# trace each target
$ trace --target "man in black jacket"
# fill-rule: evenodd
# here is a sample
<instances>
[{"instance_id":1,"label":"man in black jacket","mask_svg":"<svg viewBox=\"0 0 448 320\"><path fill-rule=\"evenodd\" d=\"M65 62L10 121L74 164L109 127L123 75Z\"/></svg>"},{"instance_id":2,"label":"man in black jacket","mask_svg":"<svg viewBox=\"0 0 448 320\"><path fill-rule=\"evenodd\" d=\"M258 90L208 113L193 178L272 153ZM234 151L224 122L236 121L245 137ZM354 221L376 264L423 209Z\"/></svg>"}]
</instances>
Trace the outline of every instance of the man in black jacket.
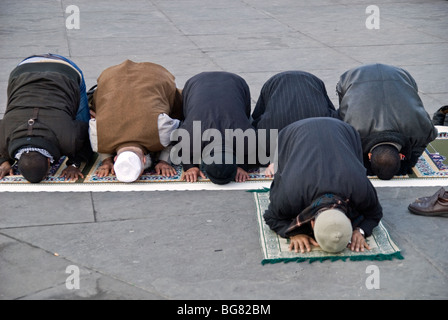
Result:
<instances>
[{"instance_id":1,"label":"man in black jacket","mask_svg":"<svg viewBox=\"0 0 448 320\"><path fill-rule=\"evenodd\" d=\"M303 71L285 71L277 74L273 76L264 84L252 115L253 120L252 124L256 130L258 139L259 155L265 153L267 157L272 159L274 154L277 136L271 136L271 130L277 130L272 133L278 132L288 125L296 121L313 117L337 117L337 113L333 104L329 98L323 81L318 78L314 75ZM273 174L272 161L265 174L269 176ZM259 163L262 165L268 164L266 163Z\"/></svg>"},{"instance_id":2,"label":"man in black jacket","mask_svg":"<svg viewBox=\"0 0 448 320\"><path fill-rule=\"evenodd\" d=\"M63 156L68 156L67 166L61 175L67 179L77 179L83 176L80 170L81 161L87 161L92 153L88 135L88 121L90 117L82 72L73 62L62 56L50 54L29 57L24 60L11 72L8 85L8 102L5 115L0 124L0 179L9 174L13 173L11 167L16 160L20 172L29 182L36 183L42 181L47 176L51 163L56 162Z\"/></svg>"},{"instance_id":3,"label":"man in black jacket","mask_svg":"<svg viewBox=\"0 0 448 320\"><path fill-rule=\"evenodd\" d=\"M254 146L255 138L255 132L250 123L250 90L244 79L235 74L227 72L204 72L190 78L186 83L182 92L184 120L177 131L182 140L172 148L171 154L173 163L178 162L173 155L182 153L182 163L184 171L183 179L189 182L195 182L199 176L204 178L205 176L200 167L205 171L212 182L218 184L226 184L233 180L239 182L247 181L250 147ZM251 136L254 141L247 142ZM256 165L256 158L252 164Z\"/></svg>"},{"instance_id":4,"label":"man in black jacket","mask_svg":"<svg viewBox=\"0 0 448 320\"><path fill-rule=\"evenodd\" d=\"M399 175L409 174L428 144L437 137L437 130L434 126L420 99L416 82L408 72L400 68L382 64L372 64L354 68L344 73L340 78L337 88L340 105L338 112L341 119L350 124L360 133L363 149L364 161L368 175L376 175L381 179L387 180L398 174Z\"/></svg>"},{"instance_id":5,"label":"man in black jacket","mask_svg":"<svg viewBox=\"0 0 448 320\"><path fill-rule=\"evenodd\" d=\"M376 191L367 176L362 161L362 150L359 135L353 127L337 119L320 117L301 120L286 127L279 133L278 146L278 165L270 191L270 204L264 215L264 219L271 229L284 238L291 238L291 250L309 251L312 244L316 245L312 227L319 222L319 216L323 211L336 210L345 214L349 221L353 231L348 238L341 236L346 234L347 223L342 223L341 230L336 230L334 239L330 241L336 244L336 249L323 242L318 243L324 250L332 252L342 250L351 238L351 250L362 251L369 248L363 236L371 236L373 228L377 226L382 216L382 208L378 200ZM339 216L330 211L330 218ZM324 232L324 237L331 234Z\"/></svg>"}]
</instances>

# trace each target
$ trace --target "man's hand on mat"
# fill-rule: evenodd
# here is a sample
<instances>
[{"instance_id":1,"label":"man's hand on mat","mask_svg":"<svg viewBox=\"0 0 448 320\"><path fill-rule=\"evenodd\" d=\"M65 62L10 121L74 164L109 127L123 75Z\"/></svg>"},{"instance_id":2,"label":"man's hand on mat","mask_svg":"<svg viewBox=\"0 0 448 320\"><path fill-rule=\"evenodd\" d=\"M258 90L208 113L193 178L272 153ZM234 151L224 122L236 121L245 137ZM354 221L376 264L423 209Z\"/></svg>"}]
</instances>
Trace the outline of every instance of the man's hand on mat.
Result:
<instances>
[{"instance_id":1,"label":"man's hand on mat","mask_svg":"<svg viewBox=\"0 0 448 320\"><path fill-rule=\"evenodd\" d=\"M13 175L13 170L9 162L7 160L0 165L0 179L2 179L7 175Z\"/></svg>"},{"instance_id":2,"label":"man's hand on mat","mask_svg":"<svg viewBox=\"0 0 448 320\"><path fill-rule=\"evenodd\" d=\"M77 168L72 166L68 166L62 171L61 176L63 178L65 178L65 180L77 180L80 178L84 178L84 176L79 168Z\"/></svg>"},{"instance_id":3,"label":"man's hand on mat","mask_svg":"<svg viewBox=\"0 0 448 320\"><path fill-rule=\"evenodd\" d=\"M301 253L310 252L311 250L311 245L318 246L320 245L311 237L307 235L301 234L290 237L290 241L289 250L291 251L295 251L297 254L300 250Z\"/></svg>"},{"instance_id":4,"label":"man's hand on mat","mask_svg":"<svg viewBox=\"0 0 448 320\"><path fill-rule=\"evenodd\" d=\"M274 176L274 163L271 163L266 169L264 173L265 176L270 178Z\"/></svg>"},{"instance_id":5,"label":"man's hand on mat","mask_svg":"<svg viewBox=\"0 0 448 320\"><path fill-rule=\"evenodd\" d=\"M203 172L197 167L194 167L187 170L187 171L182 174L181 180L184 181L184 180L188 182L196 182L199 176L205 179L206 178Z\"/></svg>"},{"instance_id":6,"label":"man's hand on mat","mask_svg":"<svg viewBox=\"0 0 448 320\"><path fill-rule=\"evenodd\" d=\"M101 166L97 169L96 174L99 177L105 177L109 175L109 173L115 174L113 167L113 158L111 157L103 160Z\"/></svg>"},{"instance_id":7,"label":"man's hand on mat","mask_svg":"<svg viewBox=\"0 0 448 320\"><path fill-rule=\"evenodd\" d=\"M162 160L160 160L155 167L155 170L158 175L167 176L169 177L174 176L177 174L176 170L169 164L166 162Z\"/></svg>"},{"instance_id":8,"label":"man's hand on mat","mask_svg":"<svg viewBox=\"0 0 448 320\"><path fill-rule=\"evenodd\" d=\"M362 251L363 253L364 249L366 249L370 250L370 248L367 243L363 235L356 229L353 232L351 240L351 244L350 242L347 247L349 247L351 251L355 251L357 252Z\"/></svg>"},{"instance_id":9,"label":"man's hand on mat","mask_svg":"<svg viewBox=\"0 0 448 320\"><path fill-rule=\"evenodd\" d=\"M249 177L248 173L244 170L238 166L237 171L235 178L235 181L238 182L245 182Z\"/></svg>"}]
</instances>

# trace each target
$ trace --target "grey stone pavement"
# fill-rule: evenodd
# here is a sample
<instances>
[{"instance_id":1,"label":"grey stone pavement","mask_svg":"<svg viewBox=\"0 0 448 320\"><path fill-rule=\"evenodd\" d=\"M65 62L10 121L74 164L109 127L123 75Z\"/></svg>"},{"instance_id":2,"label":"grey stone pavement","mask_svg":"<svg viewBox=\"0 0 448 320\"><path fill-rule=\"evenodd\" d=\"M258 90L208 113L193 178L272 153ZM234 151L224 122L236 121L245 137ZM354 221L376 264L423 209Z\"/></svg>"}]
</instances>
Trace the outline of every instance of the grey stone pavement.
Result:
<instances>
[{"instance_id":1,"label":"grey stone pavement","mask_svg":"<svg viewBox=\"0 0 448 320\"><path fill-rule=\"evenodd\" d=\"M448 218L414 216L406 208L416 197L433 194L439 186L423 187L377 188L384 211L383 222L402 251L405 260L274 264L261 266L262 254L258 235L253 194L243 191L65 192L0 192L0 299L154 299L199 300L354 299L448 299ZM416 79L422 99L429 114L448 103L448 0L370 0L366 1L344 0L140 0L133 1L40 0L0 0L0 117L5 113L8 74L20 60L32 54L50 52L68 56L82 68L89 87L94 85L101 71L126 59L155 62L164 66L176 76L178 88L182 88L188 78L202 71L223 70L237 73L248 81L254 105L265 80L279 72L289 70L303 70L313 73L324 81L331 98L337 107L335 87L340 75L348 69L362 64L378 62L400 66L408 70ZM380 10L379 29L369 29L365 24L371 14L365 8L375 4ZM66 22L73 21L65 9L71 5L79 7L79 29L67 29ZM367 266L378 266L380 289L369 289ZM80 270L79 289L70 289L65 285L72 265Z\"/></svg>"}]
</instances>

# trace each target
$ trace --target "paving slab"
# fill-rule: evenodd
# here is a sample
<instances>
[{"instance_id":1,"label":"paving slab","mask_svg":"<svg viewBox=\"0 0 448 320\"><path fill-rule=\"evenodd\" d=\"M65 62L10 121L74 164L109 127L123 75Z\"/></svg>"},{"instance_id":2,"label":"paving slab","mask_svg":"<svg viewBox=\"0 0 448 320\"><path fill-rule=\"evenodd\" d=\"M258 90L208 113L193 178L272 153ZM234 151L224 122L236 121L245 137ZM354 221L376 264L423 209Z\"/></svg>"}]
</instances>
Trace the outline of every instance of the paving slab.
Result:
<instances>
[{"instance_id":1,"label":"paving slab","mask_svg":"<svg viewBox=\"0 0 448 320\"><path fill-rule=\"evenodd\" d=\"M92 195L89 193L61 193L57 195L57 208L54 201L46 197L39 193L4 193L0 194L1 204L1 211L0 228L11 228L25 226L50 225L91 222L95 221L94 213L92 209Z\"/></svg>"},{"instance_id":2,"label":"paving slab","mask_svg":"<svg viewBox=\"0 0 448 320\"><path fill-rule=\"evenodd\" d=\"M402 251L405 260L379 261L297 263L261 265L262 255L256 224L255 205L252 193L236 191L198 193L194 191L176 192L120 193L95 193L93 206L99 218L92 222L73 223L7 228L0 229L5 248L15 245L14 251L3 250L2 271L36 277L33 284L27 293L20 287L8 288L8 298L59 297L49 292L63 293L59 298L83 298L75 291L63 290L66 268L74 264L87 275L81 279L81 286L86 286L85 298L97 299L99 290L94 290L97 277L115 280L130 290L116 296L116 282L102 282L102 291L114 292L109 298L214 299L322 299L447 299L448 253L445 244L448 220L443 218L429 218L411 215L406 208L416 195L426 195L435 188L380 188L378 192L385 211L383 222ZM16 273L9 263L23 264L23 260L34 254L49 262L48 270L38 265L22 265L27 270ZM368 265L378 266L381 275L380 290L370 290L366 288ZM57 203L57 194L45 193L43 197ZM48 275L59 278L52 286L48 284ZM0 286L8 287L8 277L1 278ZM180 199L175 206L168 205L170 199ZM46 294L36 295L42 286ZM233 200L232 204L225 206L229 199ZM37 276L42 273L46 276L41 279ZM23 203L29 200L24 196Z\"/></svg>"}]
</instances>

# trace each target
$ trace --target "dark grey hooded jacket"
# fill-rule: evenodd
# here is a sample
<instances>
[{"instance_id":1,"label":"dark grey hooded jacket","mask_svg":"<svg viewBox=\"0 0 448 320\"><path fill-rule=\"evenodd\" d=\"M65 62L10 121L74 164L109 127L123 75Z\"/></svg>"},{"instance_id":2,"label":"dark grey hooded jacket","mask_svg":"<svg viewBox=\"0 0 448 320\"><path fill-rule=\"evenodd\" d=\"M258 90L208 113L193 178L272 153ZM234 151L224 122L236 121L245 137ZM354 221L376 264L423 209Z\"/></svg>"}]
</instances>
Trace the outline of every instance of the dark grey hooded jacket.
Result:
<instances>
[{"instance_id":1,"label":"dark grey hooded jacket","mask_svg":"<svg viewBox=\"0 0 448 320\"><path fill-rule=\"evenodd\" d=\"M420 99L416 82L408 72L400 68L382 64L371 64L351 69L342 75L337 85L337 89L340 104L338 112L341 119L354 127L360 133L363 149L364 159L367 169L369 164L367 155L374 146L383 142L392 142L401 145L401 152L405 157L401 166L401 174L410 173L410 169L414 166L430 141L435 139L437 135L437 130L434 126Z\"/></svg>"}]
</instances>

